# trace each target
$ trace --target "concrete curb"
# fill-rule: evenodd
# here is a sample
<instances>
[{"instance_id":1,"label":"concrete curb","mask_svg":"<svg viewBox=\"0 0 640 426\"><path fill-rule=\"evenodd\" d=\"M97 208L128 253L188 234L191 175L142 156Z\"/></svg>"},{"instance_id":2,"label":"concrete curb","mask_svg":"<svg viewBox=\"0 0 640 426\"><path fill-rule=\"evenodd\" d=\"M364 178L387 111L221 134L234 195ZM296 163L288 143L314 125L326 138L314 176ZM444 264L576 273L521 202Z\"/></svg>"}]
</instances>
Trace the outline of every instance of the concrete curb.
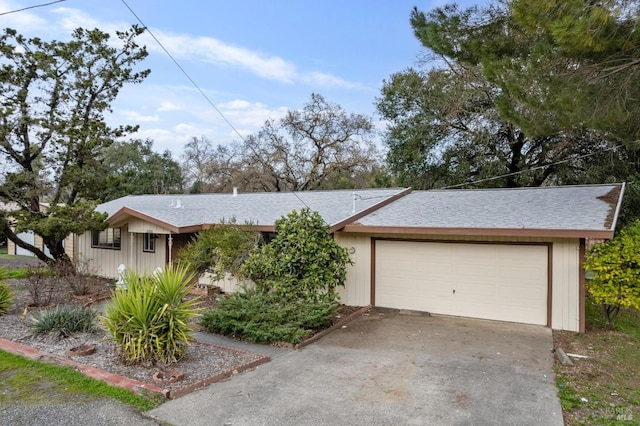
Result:
<instances>
[{"instance_id":1,"label":"concrete curb","mask_svg":"<svg viewBox=\"0 0 640 426\"><path fill-rule=\"evenodd\" d=\"M22 357L36 361L70 367L88 377L105 382L109 385L127 389L137 394L143 393L145 391L162 395L167 399L169 396L169 391L163 388L111 373L94 367L79 363L73 360L60 356L43 352L38 350L0 337L0 349Z\"/></svg>"},{"instance_id":2,"label":"concrete curb","mask_svg":"<svg viewBox=\"0 0 640 426\"><path fill-rule=\"evenodd\" d=\"M115 374L60 356L44 352L0 337L0 349L5 351L31 360L70 367L88 377L102 381L109 385L126 389L137 394L148 392L161 395L167 399L174 399L210 385L242 372L256 367L270 361L270 356L264 355L255 360L235 368L204 379L190 385L180 388L171 390ZM239 353L250 353L242 350L219 345L211 345L205 342L198 342L205 345Z\"/></svg>"},{"instance_id":3,"label":"concrete curb","mask_svg":"<svg viewBox=\"0 0 640 426\"><path fill-rule=\"evenodd\" d=\"M213 376L211 376L192 384L184 387L168 391L166 397L169 399L175 399L190 393L196 390L201 389L211 384L221 381L244 371L251 369L268 362L271 360L269 356L263 355L258 359L242 365L232 370L226 371ZM249 352L234 348L218 345L210 345L204 342L198 342L201 344L220 348L238 353L249 353Z\"/></svg>"},{"instance_id":4,"label":"concrete curb","mask_svg":"<svg viewBox=\"0 0 640 426\"><path fill-rule=\"evenodd\" d=\"M300 349L310 344L315 342L328 334L345 325L355 319L359 317L373 307L370 304L361 308L349 315L341 321L326 329L316 334L310 338L294 346L295 349Z\"/></svg>"}]
</instances>

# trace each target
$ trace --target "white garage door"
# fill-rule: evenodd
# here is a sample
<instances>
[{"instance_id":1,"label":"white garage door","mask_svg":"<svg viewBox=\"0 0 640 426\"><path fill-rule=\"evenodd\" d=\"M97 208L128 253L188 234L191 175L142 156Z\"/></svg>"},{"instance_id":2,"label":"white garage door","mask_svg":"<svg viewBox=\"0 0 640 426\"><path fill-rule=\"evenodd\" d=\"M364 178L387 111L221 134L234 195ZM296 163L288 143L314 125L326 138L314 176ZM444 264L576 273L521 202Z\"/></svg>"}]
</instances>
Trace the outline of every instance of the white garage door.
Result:
<instances>
[{"instance_id":1,"label":"white garage door","mask_svg":"<svg viewBox=\"0 0 640 426\"><path fill-rule=\"evenodd\" d=\"M444 243L395 241L377 240L375 248L375 306L415 310L440 314L543 325L547 325L548 247L544 245L523 245Z\"/></svg>"},{"instance_id":2,"label":"white garage door","mask_svg":"<svg viewBox=\"0 0 640 426\"><path fill-rule=\"evenodd\" d=\"M33 245L35 244L35 236L33 232L25 232L17 234L18 238L27 243ZM16 255L30 256L34 256L35 255L31 252L23 248L16 245Z\"/></svg>"}]
</instances>

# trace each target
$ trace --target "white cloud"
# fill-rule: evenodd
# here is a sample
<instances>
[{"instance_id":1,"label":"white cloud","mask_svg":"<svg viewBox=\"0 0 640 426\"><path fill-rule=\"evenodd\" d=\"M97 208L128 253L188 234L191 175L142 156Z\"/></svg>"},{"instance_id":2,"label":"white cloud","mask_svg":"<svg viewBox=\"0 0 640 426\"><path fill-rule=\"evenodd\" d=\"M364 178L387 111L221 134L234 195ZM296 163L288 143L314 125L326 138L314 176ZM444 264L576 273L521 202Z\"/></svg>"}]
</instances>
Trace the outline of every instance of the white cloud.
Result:
<instances>
[{"instance_id":1,"label":"white cloud","mask_svg":"<svg viewBox=\"0 0 640 426\"><path fill-rule=\"evenodd\" d=\"M27 10L8 14L2 16L2 27L5 28L7 27L16 29L21 32L39 28L41 28L46 25L46 21L35 14L30 12ZM6 12L15 11L23 8L26 6L16 4L16 3L0 0L0 12Z\"/></svg>"},{"instance_id":2,"label":"white cloud","mask_svg":"<svg viewBox=\"0 0 640 426\"><path fill-rule=\"evenodd\" d=\"M197 59L205 62L244 69L262 78L290 83L297 77L297 71L293 64L277 56L263 54L259 52L225 43L212 37L195 37L184 34L177 34L156 29L152 31L170 53L177 59ZM147 34L147 45L150 50L162 50Z\"/></svg>"},{"instance_id":3,"label":"white cloud","mask_svg":"<svg viewBox=\"0 0 640 426\"><path fill-rule=\"evenodd\" d=\"M157 30L152 30L167 50L177 59L198 60L223 66L235 67L246 70L262 78L287 83L294 83L299 82L312 85L319 85L323 87L335 87L347 89L355 89L362 88L361 84L348 81L330 74L318 71L303 72L298 70L297 66L293 63L275 55L271 55L226 43L211 37L196 37ZM158 51L162 50L149 34L145 34L145 43L149 49Z\"/></svg>"},{"instance_id":4,"label":"white cloud","mask_svg":"<svg viewBox=\"0 0 640 426\"><path fill-rule=\"evenodd\" d=\"M111 24L94 19L89 15L77 9L62 7L60 7L53 10L53 13L57 15L59 19L54 26L59 30L63 30L65 34L71 34L72 31L80 27L88 29L99 28L103 31L115 33L115 26Z\"/></svg>"},{"instance_id":5,"label":"white cloud","mask_svg":"<svg viewBox=\"0 0 640 426\"><path fill-rule=\"evenodd\" d=\"M348 89L358 89L361 85L321 71L302 71L291 61L274 54L262 52L245 47L233 45L212 37L202 36L195 36L156 29L152 29L153 33L162 43L165 48L178 60L190 60L244 70L263 79L289 84L300 83L308 85L317 85L328 88L333 87ZM56 19L48 21L26 11L5 16L10 20L8 24L3 23L4 26L14 26L25 34L36 30L41 33L44 29L58 39L67 39L73 30L79 27L90 29L97 28L114 35L117 30L129 29L130 24L122 22L103 22L78 9L67 7L58 7L50 11ZM165 53L149 33L144 33L140 38L140 44L146 45L149 51ZM21 7L4 0L0 0L0 9L13 10ZM111 38L111 43L116 44L118 40L116 36Z\"/></svg>"},{"instance_id":6,"label":"white cloud","mask_svg":"<svg viewBox=\"0 0 640 426\"><path fill-rule=\"evenodd\" d=\"M363 88L362 84L350 82L335 76L321 72L313 71L306 74L302 76L302 80L306 83L320 86L325 87L335 87L349 89L354 89Z\"/></svg>"},{"instance_id":7,"label":"white cloud","mask_svg":"<svg viewBox=\"0 0 640 426\"><path fill-rule=\"evenodd\" d=\"M183 107L182 106L172 102L168 101L162 101L158 107L157 110L159 112L164 112L179 111L183 109Z\"/></svg>"},{"instance_id":8,"label":"white cloud","mask_svg":"<svg viewBox=\"0 0 640 426\"><path fill-rule=\"evenodd\" d=\"M240 126L247 127L246 131L250 133L259 129L268 119L272 119L276 120L284 116L289 109L283 106L275 108L270 108L266 105L259 102L251 102L244 100L237 99L232 101L220 104L218 107L222 112L231 122Z\"/></svg>"},{"instance_id":9,"label":"white cloud","mask_svg":"<svg viewBox=\"0 0 640 426\"><path fill-rule=\"evenodd\" d=\"M143 115L135 111L119 110L119 113L123 115L126 119L135 122L156 122L160 120L159 115Z\"/></svg>"}]
</instances>

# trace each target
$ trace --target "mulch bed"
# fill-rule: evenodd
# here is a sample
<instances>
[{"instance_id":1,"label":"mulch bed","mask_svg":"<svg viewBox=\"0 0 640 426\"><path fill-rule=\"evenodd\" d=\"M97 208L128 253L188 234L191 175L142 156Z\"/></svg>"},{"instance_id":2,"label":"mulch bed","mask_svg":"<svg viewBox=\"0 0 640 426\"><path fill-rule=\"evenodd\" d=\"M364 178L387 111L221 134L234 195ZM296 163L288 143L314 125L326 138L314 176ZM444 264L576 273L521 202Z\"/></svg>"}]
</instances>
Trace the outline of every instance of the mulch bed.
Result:
<instances>
[{"instance_id":1,"label":"mulch bed","mask_svg":"<svg viewBox=\"0 0 640 426\"><path fill-rule=\"evenodd\" d=\"M115 344L108 340L108 335L105 330L93 334L83 333L63 339L50 335L33 336L28 327L30 312L56 305L75 304L83 306L98 306L99 302L109 299L113 288L107 285L108 280L92 280L87 289L87 295L76 297L61 287L56 289L51 299L51 305L46 307L31 306L33 298L32 285L26 280L7 280L14 293L13 307L9 315L0 316L0 337L38 351L40 355L33 355L38 359L71 366L87 375L92 375L92 370L104 371L129 379L124 387L137 392L144 390L160 391L165 397L175 398L269 361L268 356L195 341L187 349L185 356L178 363L167 366L162 370L157 367L149 367L128 365L121 360L117 353ZM330 331L339 327L354 316L362 313L366 308L341 305L328 330L319 330L303 343L294 348L299 348L318 339ZM153 383L153 376L170 368L180 369L184 376L181 381L174 383ZM82 357L70 356L67 350L84 345L96 345L96 350L94 354ZM200 307L206 309L214 307L219 299L219 293L200 295ZM103 379L102 373L94 373L94 378ZM276 346L294 347L289 344L273 344ZM26 350L17 353L26 357ZM199 328L194 321L194 328ZM111 382L119 382L116 378Z\"/></svg>"}]
</instances>

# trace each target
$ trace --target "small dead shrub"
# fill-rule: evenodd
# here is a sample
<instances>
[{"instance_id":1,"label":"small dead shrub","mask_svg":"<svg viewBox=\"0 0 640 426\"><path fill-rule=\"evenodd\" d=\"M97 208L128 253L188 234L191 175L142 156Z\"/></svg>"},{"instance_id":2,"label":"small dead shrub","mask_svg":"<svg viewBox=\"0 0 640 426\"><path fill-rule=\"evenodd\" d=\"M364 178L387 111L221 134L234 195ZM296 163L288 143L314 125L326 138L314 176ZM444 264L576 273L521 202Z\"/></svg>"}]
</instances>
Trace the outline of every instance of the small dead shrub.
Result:
<instances>
[{"instance_id":1,"label":"small dead shrub","mask_svg":"<svg viewBox=\"0 0 640 426\"><path fill-rule=\"evenodd\" d=\"M91 269L88 263L79 263L74 267L71 263L58 261L51 265L51 269L58 278L64 282L73 295L78 296L83 296L89 293L91 289L99 280Z\"/></svg>"},{"instance_id":2,"label":"small dead shrub","mask_svg":"<svg viewBox=\"0 0 640 426\"><path fill-rule=\"evenodd\" d=\"M52 270L46 266L38 265L40 266L33 266L28 268L28 274L26 284L28 288L31 301L30 305L37 307L46 306L50 305L60 288Z\"/></svg>"}]
</instances>

